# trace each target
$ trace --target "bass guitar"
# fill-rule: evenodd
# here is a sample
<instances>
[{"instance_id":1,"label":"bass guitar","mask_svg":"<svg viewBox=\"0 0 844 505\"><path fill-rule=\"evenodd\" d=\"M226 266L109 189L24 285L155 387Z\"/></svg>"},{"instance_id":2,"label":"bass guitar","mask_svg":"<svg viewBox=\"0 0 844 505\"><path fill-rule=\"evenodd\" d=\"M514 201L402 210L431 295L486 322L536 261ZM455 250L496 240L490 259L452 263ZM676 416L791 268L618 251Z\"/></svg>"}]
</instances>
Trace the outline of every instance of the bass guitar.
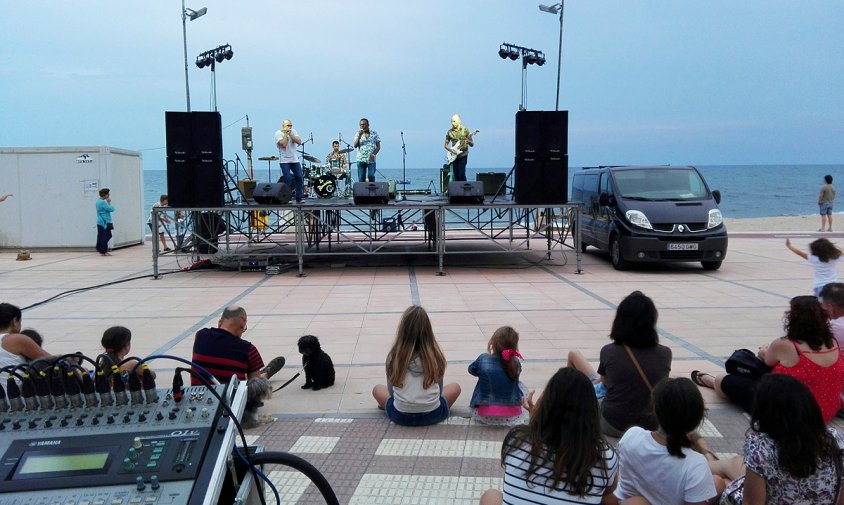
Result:
<instances>
[{"instance_id":1,"label":"bass guitar","mask_svg":"<svg viewBox=\"0 0 844 505\"><path fill-rule=\"evenodd\" d=\"M459 156L465 152L468 147L464 145L464 141L455 141L447 152L447 163L452 164L457 158ZM470 134L469 137L470 138L479 133L479 130L476 130Z\"/></svg>"}]
</instances>

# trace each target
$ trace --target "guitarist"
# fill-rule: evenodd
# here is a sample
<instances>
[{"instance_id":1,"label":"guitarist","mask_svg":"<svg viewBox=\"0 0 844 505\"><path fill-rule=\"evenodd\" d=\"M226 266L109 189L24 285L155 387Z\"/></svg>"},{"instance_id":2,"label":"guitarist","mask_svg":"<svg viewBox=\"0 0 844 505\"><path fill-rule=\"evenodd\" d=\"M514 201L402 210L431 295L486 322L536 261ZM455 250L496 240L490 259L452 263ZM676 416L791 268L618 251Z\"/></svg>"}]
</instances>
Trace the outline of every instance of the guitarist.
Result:
<instances>
[{"instance_id":1,"label":"guitarist","mask_svg":"<svg viewBox=\"0 0 844 505\"><path fill-rule=\"evenodd\" d=\"M444 148L449 152L458 156L452 163L453 181L466 181L466 167L468 159L468 149L474 145L472 135L466 127L461 125L461 119L459 115L455 114L451 119L452 128L447 131L445 139Z\"/></svg>"}]
</instances>

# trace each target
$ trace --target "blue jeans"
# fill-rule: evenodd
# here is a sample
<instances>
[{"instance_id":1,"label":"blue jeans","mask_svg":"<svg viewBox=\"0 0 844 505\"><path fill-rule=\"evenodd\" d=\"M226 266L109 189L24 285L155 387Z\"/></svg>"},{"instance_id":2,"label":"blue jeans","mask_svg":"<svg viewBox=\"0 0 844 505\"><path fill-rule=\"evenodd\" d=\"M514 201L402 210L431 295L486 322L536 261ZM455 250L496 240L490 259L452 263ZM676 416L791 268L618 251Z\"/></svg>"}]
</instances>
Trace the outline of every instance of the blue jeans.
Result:
<instances>
[{"instance_id":1,"label":"blue jeans","mask_svg":"<svg viewBox=\"0 0 844 505\"><path fill-rule=\"evenodd\" d=\"M107 228L97 225L97 235L96 250L102 254L108 252L108 243L112 237L112 230ZM155 237L152 238L155 240Z\"/></svg>"},{"instance_id":2,"label":"blue jeans","mask_svg":"<svg viewBox=\"0 0 844 505\"><path fill-rule=\"evenodd\" d=\"M388 418L396 424L410 427L419 426L426 426L438 423L448 418L449 413L449 409L445 399L441 395L439 407L430 412L420 413L404 413L395 409L394 405L394 401L392 397L388 399L385 407L385 411Z\"/></svg>"},{"instance_id":3,"label":"blue jeans","mask_svg":"<svg viewBox=\"0 0 844 505\"><path fill-rule=\"evenodd\" d=\"M466 181L466 169L468 158L468 156L462 156L464 157L459 157L452 163L453 179L455 181Z\"/></svg>"},{"instance_id":4,"label":"blue jeans","mask_svg":"<svg viewBox=\"0 0 844 505\"><path fill-rule=\"evenodd\" d=\"M301 163L280 163L280 167L282 172L282 176L283 182L293 189L295 194L295 198L297 202L301 201L303 197L303 172ZM295 179L295 187L291 180L291 179Z\"/></svg>"},{"instance_id":5,"label":"blue jeans","mask_svg":"<svg viewBox=\"0 0 844 505\"><path fill-rule=\"evenodd\" d=\"M358 174L358 178L359 182L365 182L368 178L368 182L375 182L376 162L364 162L358 161L357 164Z\"/></svg>"}]
</instances>

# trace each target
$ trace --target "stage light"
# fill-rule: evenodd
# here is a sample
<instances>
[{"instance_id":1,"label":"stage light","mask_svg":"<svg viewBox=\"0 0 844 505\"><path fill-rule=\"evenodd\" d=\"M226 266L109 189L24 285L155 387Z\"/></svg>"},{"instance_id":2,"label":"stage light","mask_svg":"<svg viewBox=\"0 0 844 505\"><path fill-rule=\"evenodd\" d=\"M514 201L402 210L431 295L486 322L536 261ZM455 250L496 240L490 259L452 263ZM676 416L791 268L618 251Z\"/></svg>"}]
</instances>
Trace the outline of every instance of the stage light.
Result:
<instances>
[{"instance_id":1,"label":"stage light","mask_svg":"<svg viewBox=\"0 0 844 505\"><path fill-rule=\"evenodd\" d=\"M231 60L231 59L233 56L233 52L231 48L230 47L225 51L224 55L226 60Z\"/></svg>"},{"instance_id":2,"label":"stage light","mask_svg":"<svg viewBox=\"0 0 844 505\"><path fill-rule=\"evenodd\" d=\"M555 15L559 14L559 20L560 24L559 33L558 62L557 71L556 100L555 110L559 110L560 86L561 60L562 55L563 33L564 9L564 0L561 0L560 4L555 4L551 6L541 4L537 7L543 12L550 13Z\"/></svg>"},{"instance_id":3,"label":"stage light","mask_svg":"<svg viewBox=\"0 0 844 505\"><path fill-rule=\"evenodd\" d=\"M519 55L519 52L514 50L511 50L508 55L510 59L514 61L518 59Z\"/></svg>"},{"instance_id":4,"label":"stage light","mask_svg":"<svg viewBox=\"0 0 844 505\"><path fill-rule=\"evenodd\" d=\"M527 65L535 64L539 66L544 65L545 61L544 52L508 43L502 43L499 48L498 54L503 59L509 59L515 61L521 56L522 60L522 95L519 110L525 110L524 105L526 94L526 86L525 81Z\"/></svg>"},{"instance_id":5,"label":"stage light","mask_svg":"<svg viewBox=\"0 0 844 505\"><path fill-rule=\"evenodd\" d=\"M509 50L507 49L503 46L502 45L498 52L500 58L505 59L507 58L509 54Z\"/></svg>"},{"instance_id":6,"label":"stage light","mask_svg":"<svg viewBox=\"0 0 844 505\"><path fill-rule=\"evenodd\" d=\"M222 63L225 58L225 57L224 53L220 53L216 54L215 57L214 57L218 63Z\"/></svg>"},{"instance_id":7,"label":"stage light","mask_svg":"<svg viewBox=\"0 0 844 505\"><path fill-rule=\"evenodd\" d=\"M188 20L193 21L207 13L207 8L203 7L197 10L193 10L185 7L184 0L182 0L182 13L183 37L184 59L185 78L186 90L186 98L187 112L191 112L188 72L188 61L186 35L186 21Z\"/></svg>"}]
</instances>

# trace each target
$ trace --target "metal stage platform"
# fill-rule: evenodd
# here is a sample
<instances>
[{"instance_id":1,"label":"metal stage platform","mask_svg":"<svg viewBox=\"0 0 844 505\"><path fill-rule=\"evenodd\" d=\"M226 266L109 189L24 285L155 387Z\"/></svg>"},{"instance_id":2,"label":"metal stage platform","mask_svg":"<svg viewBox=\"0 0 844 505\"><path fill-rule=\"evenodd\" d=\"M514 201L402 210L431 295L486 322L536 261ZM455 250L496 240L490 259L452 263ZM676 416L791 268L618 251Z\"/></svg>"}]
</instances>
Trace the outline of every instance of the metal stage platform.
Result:
<instances>
[{"instance_id":1,"label":"metal stage platform","mask_svg":"<svg viewBox=\"0 0 844 505\"><path fill-rule=\"evenodd\" d=\"M566 204L521 205L514 202L511 196L485 197L483 203L451 204L446 197L415 195L404 200L390 201L386 204L356 204L349 198L329 198L307 199L300 204L270 205L248 204L201 208L154 208L153 229L163 211L172 216L184 211L185 218L174 235L174 224L170 225L171 240L179 246L171 254L189 259L190 263L209 258L214 263L252 271L278 268L296 261L300 276L308 258L340 256L393 255L399 256L416 255L436 257L439 275L444 274L445 257L449 255L508 254L542 251L549 260L555 248L569 248L575 251L577 273L581 273L581 252L579 234L568 224L577 222L579 206ZM159 276L160 242L153 236L152 258L155 278Z\"/></svg>"}]
</instances>

